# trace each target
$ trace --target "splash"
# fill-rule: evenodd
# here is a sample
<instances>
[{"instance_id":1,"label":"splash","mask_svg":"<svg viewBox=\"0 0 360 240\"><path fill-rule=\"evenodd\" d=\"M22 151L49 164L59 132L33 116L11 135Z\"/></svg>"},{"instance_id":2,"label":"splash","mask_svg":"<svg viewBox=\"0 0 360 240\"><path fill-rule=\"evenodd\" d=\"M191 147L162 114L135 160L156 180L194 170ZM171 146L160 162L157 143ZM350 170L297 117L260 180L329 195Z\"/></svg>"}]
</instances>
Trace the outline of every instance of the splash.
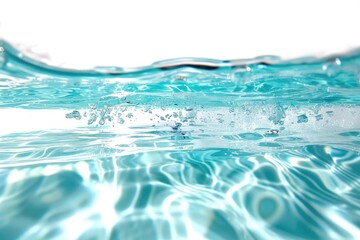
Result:
<instances>
[{"instance_id":1,"label":"splash","mask_svg":"<svg viewBox=\"0 0 360 240\"><path fill-rule=\"evenodd\" d=\"M360 149L360 56L358 52L324 58L310 58L287 61L271 56L245 60L179 59L157 62L147 67L128 69L103 67L85 71L55 68L25 57L8 43L2 41L0 60L0 203L0 239L49 239L53 238L72 239L138 239L142 238L163 239L355 239L359 234L359 217L357 213L360 207L359 179Z\"/></svg>"}]
</instances>

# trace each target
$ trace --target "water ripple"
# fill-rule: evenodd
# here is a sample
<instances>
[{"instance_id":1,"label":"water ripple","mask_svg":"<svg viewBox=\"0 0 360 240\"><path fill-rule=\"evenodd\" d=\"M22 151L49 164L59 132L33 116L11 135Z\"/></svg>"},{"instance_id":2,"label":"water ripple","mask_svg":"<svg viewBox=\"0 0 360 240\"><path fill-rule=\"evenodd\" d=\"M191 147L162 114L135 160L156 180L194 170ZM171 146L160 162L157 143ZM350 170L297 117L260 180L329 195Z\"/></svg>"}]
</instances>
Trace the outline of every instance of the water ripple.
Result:
<instances>
[{"instance_id":1,"label":"water ripple","mask_svg":"<svg viewBox=\"0 0 360 240\"><path fill-rule=\"evenodd\" d=\"M135 69L101 68L85 71L60 69L45 65L23 56L7 43L0 41L5 51L0 58L0 239L254 239L357 239L360 234L360 179L360 56L358 52L321 59L286 61L273 57L226 61L203 59L181 59L159 62L147 67Z\"/></svg>"}]
</instances>

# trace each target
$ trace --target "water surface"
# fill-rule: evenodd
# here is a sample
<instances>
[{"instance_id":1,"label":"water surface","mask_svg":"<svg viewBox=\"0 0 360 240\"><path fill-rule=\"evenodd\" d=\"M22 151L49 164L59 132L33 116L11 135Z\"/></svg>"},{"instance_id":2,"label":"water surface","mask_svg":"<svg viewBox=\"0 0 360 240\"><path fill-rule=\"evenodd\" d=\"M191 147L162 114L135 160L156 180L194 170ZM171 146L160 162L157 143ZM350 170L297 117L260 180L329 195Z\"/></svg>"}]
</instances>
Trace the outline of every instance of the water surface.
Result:
<instances>
[{"instance_id":1,"label":"water surface","mask_svg":"<svg viewBox=\"0 0 360 240\"><path fill-rule=\"evenodd\" d=\"M24 56L6 42L0 42L3 49L0 59L0 239L280 239L356 239L360 234L360 54L356 52L321 59L311 58L286 61L270 56L247 60L225 61L206 59L180 59L158 62L145 68L127 69L108 67L85 71L59 69L45 65Z\"/></svg>"}]
</instances>

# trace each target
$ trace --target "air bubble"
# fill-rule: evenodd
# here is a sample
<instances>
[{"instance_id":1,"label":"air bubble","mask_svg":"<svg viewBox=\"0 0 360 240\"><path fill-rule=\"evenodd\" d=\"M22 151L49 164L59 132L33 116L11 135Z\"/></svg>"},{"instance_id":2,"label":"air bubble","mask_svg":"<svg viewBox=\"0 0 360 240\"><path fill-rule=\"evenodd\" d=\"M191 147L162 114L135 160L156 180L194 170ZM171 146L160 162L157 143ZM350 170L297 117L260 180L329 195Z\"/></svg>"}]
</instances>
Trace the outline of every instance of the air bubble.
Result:
<instances>
[{"instance_id":1,"label":"air bubble","mask_svg":"<svg viewBox=\"0 0 360 240\"><path fill-rule=\"evenodd\" d=\"M308 117L304 114L300 115L297 117L297 123L304 123L308 122Z\"/></svg>"},{"instance_id":2,"label":"air bubble","mask_svg":"<svg viewBox=\"0 0 360 240\"><path fill-rule=\"evenodd\" d=\"M278 136L279 132L280 131L276 129L272 129L265 132L266 137L267 136Z\"/></svg>"},{"instance_id":3,"label":"air bubble","mask_svg":"<svg viewBox=\"0 0 360 240\"><path fill-rule=\"evenodd\" d=\"M236 80L240 80L245 78L247 74L251 71L251 68L250 67L246 65L241 65L243 66L239 66L232 72L232 76L231 76L234 81Z\"/></svg>"},{"instance_id":4,"label":"air bubble","mask_svg":"<svg viewBox=\"0 0 360 240\"><path fill-rule=\"evenodd\" d=\"M182 73L180 73L175 76L175 80L180 81L186 81L187 79L187 75Z\"/></svg>"},{"instance_id":5,"label":"air bubble","mask_svg":"<svg viewBox=\"0 0 360 240\"><path fill-rule=\"evenodd\" d=\"M123 118L119 117L117 122L120 124L123 124L125 121Z\"/></svg>"},{"instance_id":6,"label":"air bubble","mask_svg":"<svg viewBox=\"0 0 360 240\"><path fill-rule=\"evenodd\" d=\"M81 115L79 111L75 111L75 109L73 112L66 114L66 118L72 119L73 118L77 119L75 120L79 120L81 119Z\"/></svg>"},{"instance_id":7,"label":"air bubble","mask_svg":"<svg viewBox=\"0 0 360 240\"><path fill-rule=\"evenodd\" d=\"M267 119L271 121L276 125L283 125L284 123L284 119L286 116L285 112L282 106L278 105L276 105L272 116L271 116Z\"/></svg>"},{"instance_id":8,"label":"air bubble","mask_svg":"<svg viewBox=\"0 0 360 240\"><path fill-rule=\"evenodd\" d=\"M323 115L321 114L319 114L315 116L316 121L319 121L323 119Z\"/></svg>"},{"instance_id":9,"label":"air bubble","mask_svg":"<svg viewBox=\"0 0 360 240\"><path fill-rule=\"evenodd\" d=\"M223 123L224 121L225 120L221 118L217 118L217 119L219 123Z\"/></svg>"},{"instance_id":10,"label":"air bubble","mask_svg":"<svg viewBox=\"0 0 360 240\"><path fill-rule=\"evenodd\" d=\"M328 76L332 76L333 75L338 71L339 71L339 69L341 65L341 60L339 58L335 58L335 59L326 63L322 66L322 70L326 72Z\"/></svg>"},{"instance_id":11,"label":"air bubble","mask_svg":"<svg viewBox=\"0 0 360 240\"><path fill-rule=\"evenodd\" d=\"M178 131L179 129L182 125L181 123L175 123L175 126L171 128L175 131Z\"/></svg>"},{"instance_id":12,"label":"air bubble","mask_svg":"<svg viewBox=\"0 0 360 240\"><path fill-rule=\"evenodd\" d=\"M95 110L97 107L97 105L93 104L89 104L89 107L93 110Z\"/></svg>"},{"instance_id":13,"label":"air bubble","mask_svg":"<svg viewBox=\"0 0 360 240\"><path fill-rule=\"evenodd\" d=\"M96 121L97 117L98 116L94 113L91 113L88 120L88 125L90 125Z\"/></svg>"}]
</instances>

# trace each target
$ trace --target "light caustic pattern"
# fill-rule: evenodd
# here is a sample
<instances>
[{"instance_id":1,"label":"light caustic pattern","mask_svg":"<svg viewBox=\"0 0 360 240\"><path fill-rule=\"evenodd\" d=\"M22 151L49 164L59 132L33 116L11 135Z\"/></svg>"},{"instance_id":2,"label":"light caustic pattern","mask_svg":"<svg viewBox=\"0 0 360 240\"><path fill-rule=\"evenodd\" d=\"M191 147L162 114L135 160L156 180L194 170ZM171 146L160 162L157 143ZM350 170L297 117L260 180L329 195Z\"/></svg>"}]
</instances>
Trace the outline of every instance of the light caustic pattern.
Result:
<instances>
[{"instance_id":1,"label":"light caustic pattern","mask_svg":"<svg viewBox=\"0 0 360 240\"><path fill-rule=\"evenodd\" d=\"M356 53L320 59L304 59L288 62L271 57L242 61L223 61L200 59L182 59L160 62L148 67L136 69L98 68L91 71L75 71L56 69L26 58L5 42L0 43L4 50L0 62L0 239L330 239L354 239L359 236L360 214L360 55Z\"/></svg>"}]
</instances>

